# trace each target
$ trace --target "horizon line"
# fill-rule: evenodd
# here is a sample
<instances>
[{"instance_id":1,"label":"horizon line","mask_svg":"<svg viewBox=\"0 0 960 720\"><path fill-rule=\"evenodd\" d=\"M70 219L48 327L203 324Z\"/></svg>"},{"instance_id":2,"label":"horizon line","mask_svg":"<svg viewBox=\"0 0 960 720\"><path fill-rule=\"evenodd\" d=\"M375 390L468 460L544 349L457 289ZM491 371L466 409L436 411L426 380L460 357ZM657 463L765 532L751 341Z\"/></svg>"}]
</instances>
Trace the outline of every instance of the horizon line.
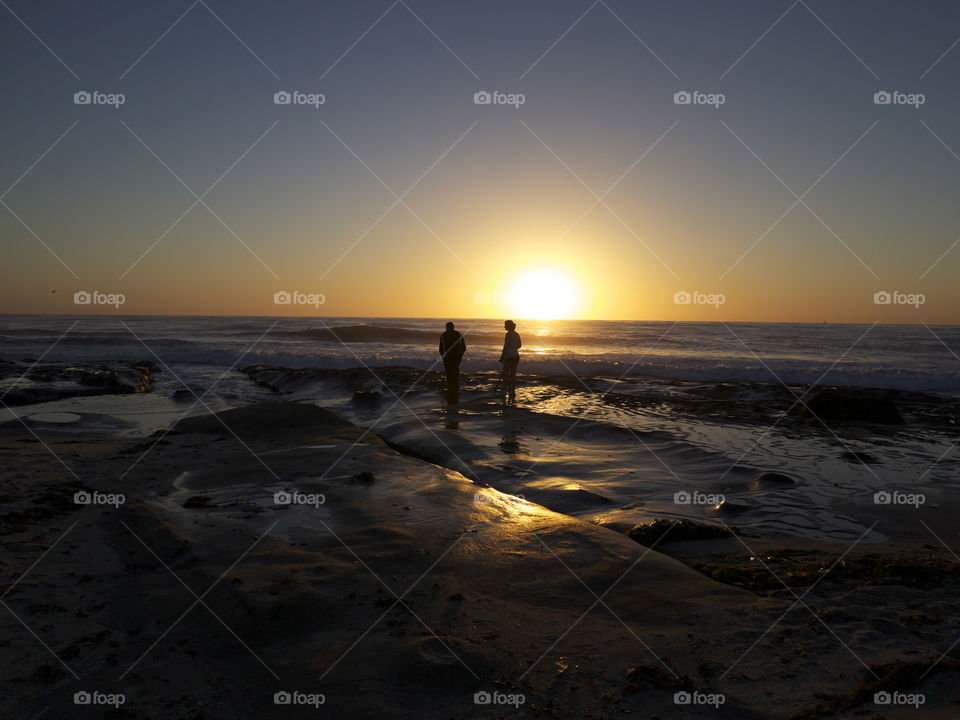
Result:
<instances>
[{"instance_id":1,"label":"horizon line","mask_svg":"<svg viewBox=\"0 0 960 720\"><path fill-rule=\"evenodd\" d=\"M703 324L711 323L736 325L741 324L837 325L860 326L864 325L901 326L960 327L960 323L924 322L869 322L803 321L749 320L670 320L636 319L566 318L543 319L514 316L498 316L493 318L440 316L331 315L326 316L314 315L274 315L262 314L242 315L220 314L209 315L195 314L127 313L0 313L0 317L45 317L136 318L140 317L163 318L257 318L280 319L303 319L390 320L435 320L439 322L513 319L532 322L583 322Z\"/></svg>"}]
</instances>

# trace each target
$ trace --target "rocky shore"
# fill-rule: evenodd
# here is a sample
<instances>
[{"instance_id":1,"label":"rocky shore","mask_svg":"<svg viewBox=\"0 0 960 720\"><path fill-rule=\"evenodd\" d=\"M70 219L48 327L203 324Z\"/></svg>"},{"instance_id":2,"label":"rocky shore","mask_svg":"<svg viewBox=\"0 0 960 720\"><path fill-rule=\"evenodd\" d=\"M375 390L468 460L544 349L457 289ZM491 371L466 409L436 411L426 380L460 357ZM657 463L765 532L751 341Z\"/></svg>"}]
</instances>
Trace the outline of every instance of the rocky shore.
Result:
<instances>
[{"instance_id":1,"label":"rocky shore","mask_svg":"<svg viewBox=\"0 0 960 720\"><path fill-rule=\"evenodd\" d=\"M740 534L691 539L690 533L628 535L505 493L458 472L399 452L372 433L312 404L273 403L186 419L146 440L54 435L42 437L8 424L2 433L4 511L0 519L4 588L4 717L221 718L348 716L362 718L536 717L603 718L625 715L665 718L915 717L907 705L877 705L874 700L922 695L924 717L952 717L956 712L957 657L946 649L960 632L956 559L934 541L897 540L879 547ZM124 701L111 711L75 704L76 693Z\"/></svg>"}]
</instances>

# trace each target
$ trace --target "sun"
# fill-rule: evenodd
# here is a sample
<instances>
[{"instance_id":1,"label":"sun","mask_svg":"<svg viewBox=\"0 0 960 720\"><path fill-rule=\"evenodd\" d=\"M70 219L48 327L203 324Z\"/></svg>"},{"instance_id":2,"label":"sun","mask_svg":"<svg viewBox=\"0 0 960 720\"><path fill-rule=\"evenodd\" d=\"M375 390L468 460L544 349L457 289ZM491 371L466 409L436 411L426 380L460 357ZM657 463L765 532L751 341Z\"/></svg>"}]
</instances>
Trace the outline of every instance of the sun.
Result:
<instances>
[{"instance_id":1,"label":"sun","mask_svg":"<svg viewBox=\"0 0 960 720\"><path fill-rule=\"evenodd\" d=\"M538 270L522 275L514 284L509 295L509 302L513 312L519 317L530 319L559 319L568 318L576 308L579 294L577 286L568 276L553 270Z\"/></svg>"}]
</instances>

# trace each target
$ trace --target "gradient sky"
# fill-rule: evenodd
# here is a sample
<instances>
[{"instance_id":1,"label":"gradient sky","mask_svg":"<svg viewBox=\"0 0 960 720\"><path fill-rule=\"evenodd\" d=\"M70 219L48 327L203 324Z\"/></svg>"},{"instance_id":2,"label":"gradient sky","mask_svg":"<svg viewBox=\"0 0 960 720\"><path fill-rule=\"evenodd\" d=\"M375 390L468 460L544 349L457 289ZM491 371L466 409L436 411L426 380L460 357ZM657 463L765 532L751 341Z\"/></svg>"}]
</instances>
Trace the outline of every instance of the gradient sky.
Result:
<instances>
[{"instance_id":1,"label":"gradient sky","mask_svg":"<svg viewBox=\"0 0 960 720\"><path fill-rule=\"evenodd\" d=\"M503 293L515 278L537 268L555 268L581 287L581 317L745 321L916 322L960 324L960 245L947 253L960 235L960 96L960 8L954 0L840 2L625 0L277 2L43 2L8 0L0 12L3 93L0 231L6 253L0 286L0 313L117 312L111 307L75 306L71 298L78 289L125 294L124 313L267 315L315 313L314 307L274 305L276 290L324 294L320 313L333 316L491 317L511 314L511 308L475 302L476 293ZM325 94L321 108L273 104L278 89ZM872 296L882 290L925 294L923 307L875 305ZM674 93L683 90L725 94L723 107L675 105ZM78 90L126 94L122 108L73 104ZM479 90L525 94L522 108L473 104ZM875 105L875 91L925 94L922 107ZM674 304L674 292L724 293L722 307ZM215 187L172 230L184 211L229 169Z\"/></svg>"}]
</instances>

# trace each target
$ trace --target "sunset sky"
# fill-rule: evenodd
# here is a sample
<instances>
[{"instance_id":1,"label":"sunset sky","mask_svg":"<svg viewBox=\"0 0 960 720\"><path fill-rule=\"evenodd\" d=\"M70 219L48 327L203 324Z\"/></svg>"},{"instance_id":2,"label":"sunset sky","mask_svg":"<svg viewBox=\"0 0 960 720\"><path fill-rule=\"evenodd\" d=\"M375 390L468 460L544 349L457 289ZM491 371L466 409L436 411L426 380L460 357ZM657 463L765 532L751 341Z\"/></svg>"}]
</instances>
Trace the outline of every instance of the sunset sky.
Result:
<instances>
[{"instance_id":1,"label":"sunset sky","mask_svg":"<svg viewBox=\"0 0 960 720\"><path fill-rule=\"evenodd\" d=\"M88 4L10 0L0 11L3 95L0 230L4 244L0 311L10 313L118 312L111 306L74 305L75 291L124 294L123 314L499 317L524 312L515 287L531 276L546 277L543 293L560 293L565 316L605 319L960 323L960 202L960 45L960 8L955 1L685 1L566 0L459 2L425 0L303 3L226 0ZM674 104L675 92L723 93L722 106ZM77 91L124 94L122 106L74 104ZM323 306L274 304L277 291L323 294ZM877 291L923 294L923 306L874 304ZM274 104L277 91L324 94L321 106ZM524 94L523 106L474 104L479 91ZM880 91L923 95L923 105L874 103ZM678 292L723 295L723 305L675 303Z\"/></svg>"}]
</instances>

